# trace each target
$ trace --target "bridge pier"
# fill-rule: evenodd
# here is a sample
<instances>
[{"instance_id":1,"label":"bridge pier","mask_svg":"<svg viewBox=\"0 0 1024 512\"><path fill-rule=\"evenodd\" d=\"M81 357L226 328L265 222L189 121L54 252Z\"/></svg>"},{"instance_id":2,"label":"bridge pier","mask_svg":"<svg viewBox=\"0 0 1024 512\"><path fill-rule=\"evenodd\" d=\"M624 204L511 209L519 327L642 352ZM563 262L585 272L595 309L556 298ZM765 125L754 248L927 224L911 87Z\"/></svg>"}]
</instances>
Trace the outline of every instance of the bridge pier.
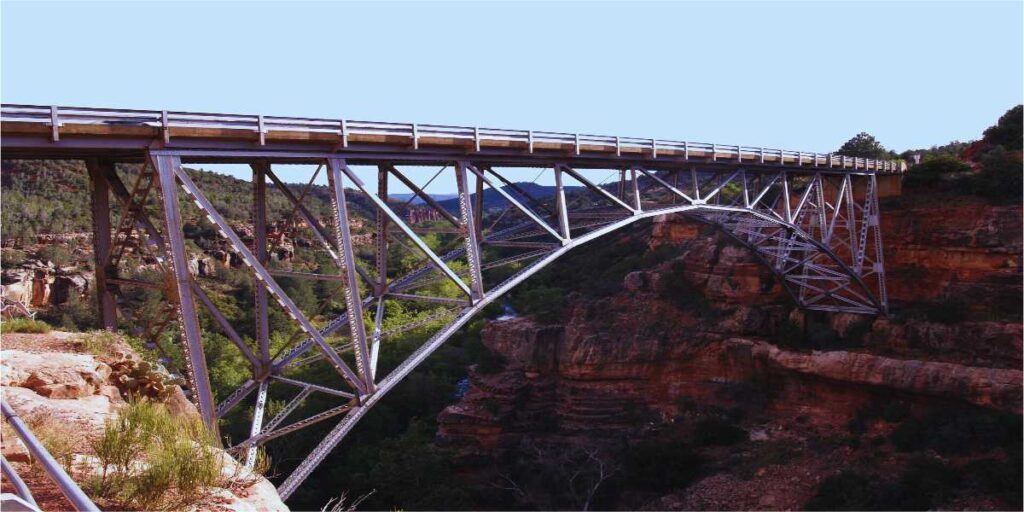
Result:
<instances>
[{"instance_id":1,"label":"bridge pier","mask_svg":"<svg viewBox=\"0 0 1024 512\"><path fill-rule=\"evenodd\" d=\"M93 231L92 239L95 269L95 290L102 329L113 331L117 329L116 305L114 297L108 286L108 272L110 264L111 248L111 215L109 186L105 178L105 173L113 172L114 164L109 161L101 161L97 159L87 159L86 164L89 176Z\"/></svg>"}]
</instances>

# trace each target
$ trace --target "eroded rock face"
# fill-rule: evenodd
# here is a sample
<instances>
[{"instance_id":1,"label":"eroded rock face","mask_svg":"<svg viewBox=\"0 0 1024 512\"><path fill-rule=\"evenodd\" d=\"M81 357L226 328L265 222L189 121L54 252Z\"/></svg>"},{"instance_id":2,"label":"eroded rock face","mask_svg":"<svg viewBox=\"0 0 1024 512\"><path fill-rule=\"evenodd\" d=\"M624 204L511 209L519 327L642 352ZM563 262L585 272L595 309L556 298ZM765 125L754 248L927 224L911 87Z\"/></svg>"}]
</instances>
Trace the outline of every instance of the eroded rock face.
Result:
<instances>
[{"instance_id":1,"label":"eroded rock face","mask_svg":"<svg viewBox=\"0 0 1024 512\"><path fill-rule=\"evenodd\" d=\"M0 350L0 373L0 385L26 388L44 397L62 399L82 398L97 394L102 387L109 385L108 379L112 369L106 364L96 360L94 356L81 354L53 353L32 353L19 350Z\"/></svg>"},{"instance_id":2,"label":"eroded rock face","mask_svg":"<svg viewBox=\"0 0 1024 512\"><path fill-rule=\"evenodd\" d=\"M72 267L56 269L52 262L33 260L18 268L4 269L2 276L2 292L5 297L34 309L63 304L75 296L81 297L89 292L93 276L92 272L82 272Z\"/></svg>"},{"instance_id":3,"label":"eroded rock face","mask_svg":"<svg viewBox=\"0 0 1024 512\"><path fill-rule=\"evenodd\" d=\"M882 222L889 295L894 304L911 304L952 294L960 298L972 309L982 310L1000 307L1000 302L1007 302L1019 312L1021 294L1022 210L1020 206L992 206L964 197L957 204L929 207L883 209Z\"/></svg>"},{"instance_id":4,"label":"eroded rock face","mask_svg":"<svg viewBox=\"0 0 1024 512\"><path fill-rule=\"evenodd\" d=\"M492 322L482 331L483 343L508 362L495 373L471 372L470 388L462 400L439 415L439 440L459 447L468 460L492 461L524 437L600 435L605 431L627 432L674 422L687 402L720 407L763 408L771 418L805 418L811 425L842 428L865 406L879 400L901 400L911 404L959 403L1021 413L1022 328L1018 320L984 320L978 311L997 310L1001 301L1021 306L1021 207L970 206L886 210L883 227L889 283L894 310L941 299L950 295L968 297L974 320L944 323L915 317L876 318L857 315L806 313L793 308L772 275L743 248L729 245L701 226L677 217L662 217L654 223L650 246L672 245L678 256L656 269L639 269L624 276L621 293L600 299L572 296L562 325L539 325L528 318ZM827 327L850 348L815 351L779 348L776 344L781 325L809 326L812 322ZM671 279L684 279L701 300L677 300ZM681 271L667 270L681 262Z\"/></svg>"}]
</instances>

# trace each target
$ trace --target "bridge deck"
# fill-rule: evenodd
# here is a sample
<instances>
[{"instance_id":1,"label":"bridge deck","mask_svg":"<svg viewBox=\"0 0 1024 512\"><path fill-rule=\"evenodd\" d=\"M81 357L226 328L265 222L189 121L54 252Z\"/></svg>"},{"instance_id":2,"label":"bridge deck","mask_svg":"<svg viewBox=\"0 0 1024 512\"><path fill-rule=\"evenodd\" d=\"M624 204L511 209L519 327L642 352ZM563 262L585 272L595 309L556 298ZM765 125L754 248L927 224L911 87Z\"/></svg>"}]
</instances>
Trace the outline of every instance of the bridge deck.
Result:
<instances>
[{"instance_id":1,"label":"bridge deck","mask_svg":"<svg viewBox=\"0 0 1024 512\"><path fill-rule=\"evenodd\" d=\"M515 130L435 125L266 116L66 107L31 106L5 104L0 107L0 124L4 151L14 157L37 158L116 151L136 153L149 149L209 150L278 152L301 151L382 155L428 158L492 157L526 163L568 159L586 166L588 162L656 166L673 162L720 163L808 168L832 168L880 173L901 173L905 168L902 162L883 161L818 153L743 146L524 130Z\"/></svg>"}]
</instances>

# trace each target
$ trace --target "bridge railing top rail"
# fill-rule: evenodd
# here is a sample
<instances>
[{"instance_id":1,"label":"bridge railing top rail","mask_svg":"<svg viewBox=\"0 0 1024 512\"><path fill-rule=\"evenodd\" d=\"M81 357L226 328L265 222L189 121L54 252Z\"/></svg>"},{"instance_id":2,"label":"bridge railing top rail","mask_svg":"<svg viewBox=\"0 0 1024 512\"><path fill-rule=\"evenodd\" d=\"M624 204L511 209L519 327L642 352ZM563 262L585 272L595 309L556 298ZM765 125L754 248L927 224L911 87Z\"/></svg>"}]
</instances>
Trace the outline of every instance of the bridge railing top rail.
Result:
<instances>
[{"instance_id":1,"label":"bridge railing top rail","mask_svg":"<svg viewBox=\"0 0 1024 512\"><path fill-rule=\"evenodd\" d=\"M66 124L119 125L146 126L163 130L165 134L172 128L206 128L250 131L261 136L270 132L305 132L335 134L345 141L352 136L395 136L411 139L415 148L421 138L437 138L461 140L474 144L478 150L483 142L524 143L532 153L535 144L555 144L574 146L578 155L584 150L614 151L619 156L623 151L640 152L657 158L659 151L681 154L688 158L692 153L718 160L789 162L804 165L861 169L889 174L898 174L906 171L906 163L900 160L891 161L849 157L840 155L739 145L732 145L647 138L596 135L591 134L444 125L314 118L149 110L2 104L0 108L0 121L41 123L58 129Z\"/></svg>"}]
</instances>

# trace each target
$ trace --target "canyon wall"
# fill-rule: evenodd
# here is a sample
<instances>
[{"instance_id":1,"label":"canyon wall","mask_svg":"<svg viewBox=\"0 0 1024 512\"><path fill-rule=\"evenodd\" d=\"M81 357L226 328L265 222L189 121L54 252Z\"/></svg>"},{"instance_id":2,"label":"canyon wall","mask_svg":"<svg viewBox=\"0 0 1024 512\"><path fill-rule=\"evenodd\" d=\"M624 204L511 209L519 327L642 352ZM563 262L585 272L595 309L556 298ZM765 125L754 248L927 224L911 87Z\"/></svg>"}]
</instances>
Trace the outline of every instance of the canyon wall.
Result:
<instances>
[{"instance_id":1,"label":"canyon wall","mask_svg":"<svg viewBox=\"0 0 1024 512\"><path fill-rule=\"evenodd\" d=\"M802 440L843 435L864 411L897 403L913 412L940 406L977 407L1018 415L1021 411L1021 207L974 204L912 206L890 205L882 215L892 315L876 318L845 314L806 313L793 308L769 270L757 263L747 250L682 217L656 218L650 233L650 247L670 245L677 251L673 260L626 275L620 292L602 299L572 294L561 325L543 325L528 317L488 322L481 341L505 362L500 368L473 368L467 394L439 415L438 442L455 448L465 466L480 474L495 473L494 465L521 456L523 443L622 437L630 440L688 423L697 407L746 413L741 424L752 440L776 440L800 431ZM736 490L717 501L699 502L694 491L651 505L655 507L802 507L813 487L830 470L822 470L790 498L762 503ZM725 487L743 487L748 482L733 482ZM675 279L687 282L681 291Z\"/></svg>"}]
</instances>

